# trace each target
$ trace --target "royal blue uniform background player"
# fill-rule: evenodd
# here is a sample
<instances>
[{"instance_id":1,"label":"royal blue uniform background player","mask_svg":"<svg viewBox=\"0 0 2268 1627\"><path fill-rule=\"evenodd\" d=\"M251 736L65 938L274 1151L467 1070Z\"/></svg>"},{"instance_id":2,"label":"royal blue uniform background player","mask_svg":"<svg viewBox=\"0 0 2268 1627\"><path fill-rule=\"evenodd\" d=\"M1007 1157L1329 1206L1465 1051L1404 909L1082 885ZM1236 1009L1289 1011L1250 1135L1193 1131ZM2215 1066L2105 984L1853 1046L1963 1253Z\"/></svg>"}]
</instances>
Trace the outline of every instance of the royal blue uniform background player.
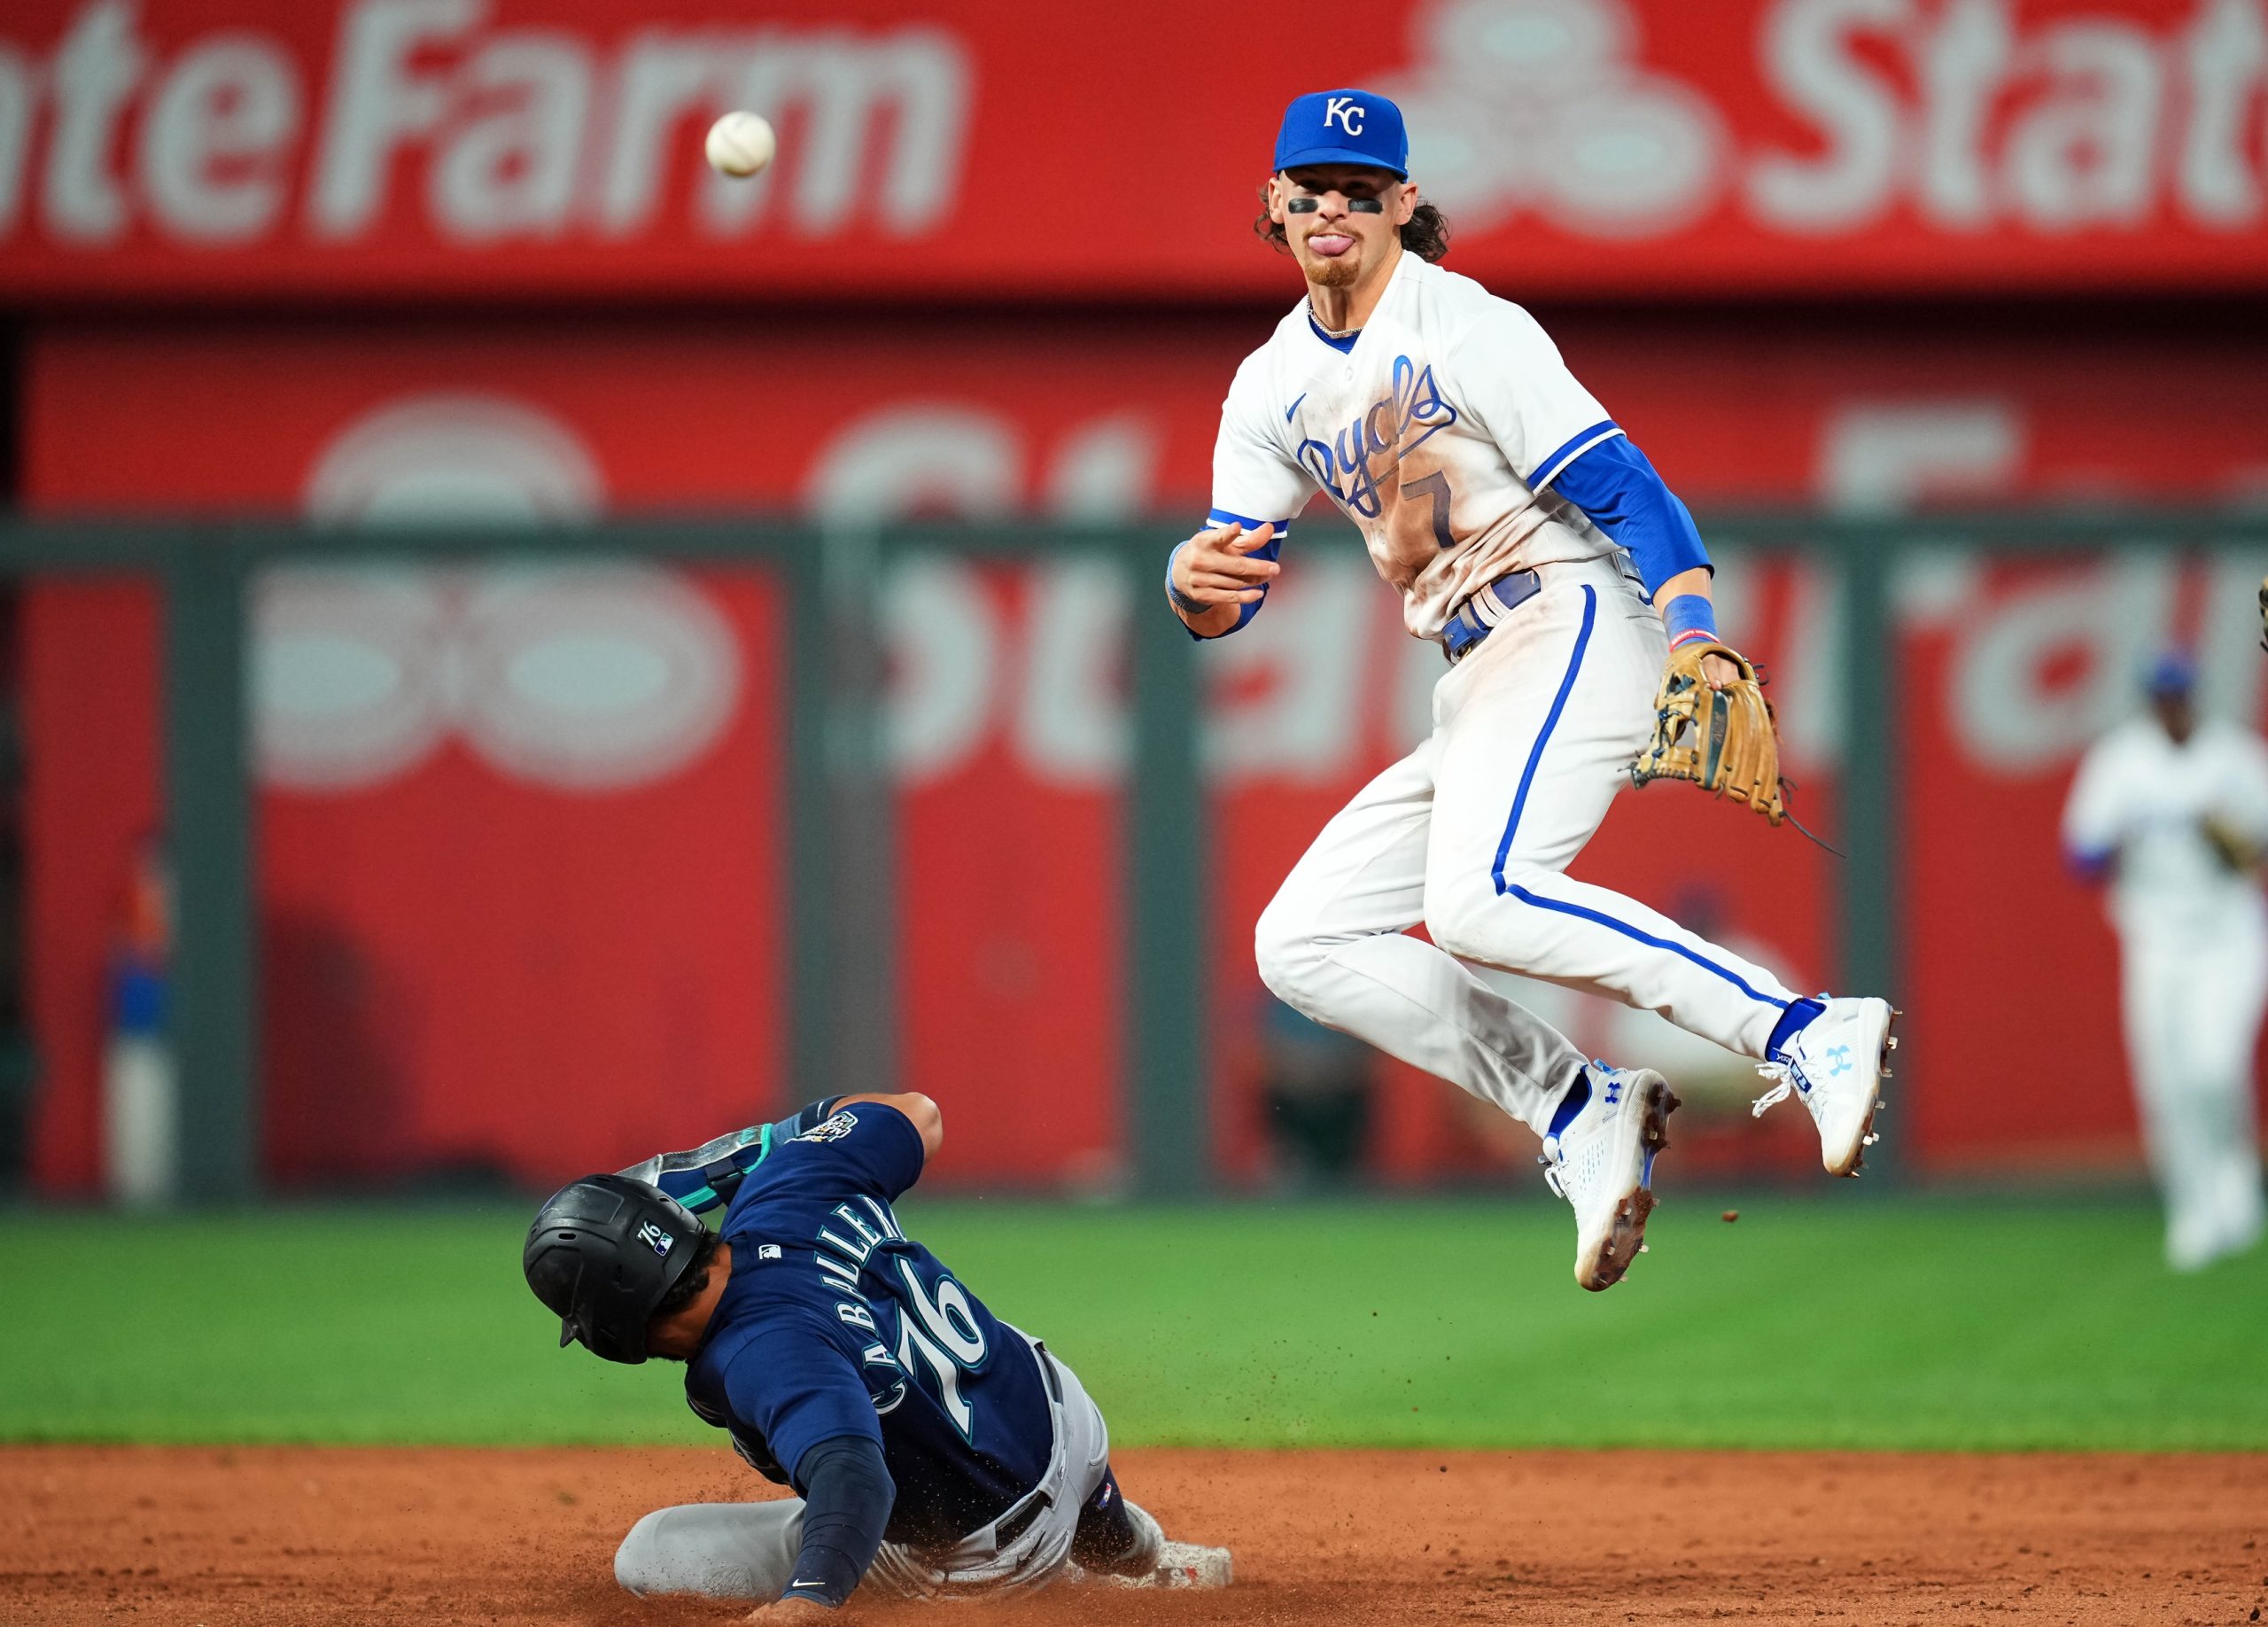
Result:
<instances>
[{"instance_id":1,"label":"royal blue uniform background player","mask_svg":"<svg viewBox=\"0 0 2268 1627\"><path fill-rule=\"evenodd\" d=\"M530 1288L562 1320L562 1336L613 1361L684 1360L687 1401L758 1472L798 1493L792 1499L664 1507L641 1519L617 1552L616 1576L631 1592L769 1600L757 1616L816 1614L840 1605L865 1580L912 1597L1026 1589L1063 1577L1151 1585L1225 1585L1228 1552L1167 1541L1154 1519L1118 1493L1103 1416L1076 1376L1037 1340L998 1318L930 1250L905 1235L892 1208L942 1142L942 1116L925 1095L851 1096L812 1103L796 1117L564 1187L539 1211L523 1252Z\"/></svg>"}]
</instances>

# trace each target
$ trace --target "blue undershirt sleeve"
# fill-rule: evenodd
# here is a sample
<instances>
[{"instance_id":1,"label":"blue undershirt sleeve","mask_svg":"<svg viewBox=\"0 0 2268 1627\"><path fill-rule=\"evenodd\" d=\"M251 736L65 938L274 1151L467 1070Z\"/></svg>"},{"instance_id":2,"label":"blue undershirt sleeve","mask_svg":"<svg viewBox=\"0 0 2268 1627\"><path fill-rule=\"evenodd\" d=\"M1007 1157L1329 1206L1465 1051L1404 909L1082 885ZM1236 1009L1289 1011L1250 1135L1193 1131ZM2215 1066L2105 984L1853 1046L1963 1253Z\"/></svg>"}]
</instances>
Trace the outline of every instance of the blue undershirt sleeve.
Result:
<instances>
[{"instance_id":1,"label":"blue undershirt sleeve","mask_svg":"<svg viewBox=\"0 0 2268 1627\"><path fill-rule=\"evenodd\" d=\"M1664 582L1689 569L1710 566L1707 550L1688 509L1667 487L1645 455L1623 435L1616 434L1596 443L1566 463L1546 484L1560 496L1573 504L1633 557L1650 599Z\"/></svg>"},{"instance_id":2,"label":"blue undershirt sleeve","mask_svg":"<svg viewBox=\"0 0 2268 1627\"><path fill-rule=\"evenodd\" d=\"M800 1545L791 1582L781 1596L809 1599L832 1608L844 1604L863 1578L882 1539L894 1504L896 1489L881 1449L868 1437L851 1436L827 1439L806 1453L803 1461L804 1508Z\"/></svg>"}]
</instances>

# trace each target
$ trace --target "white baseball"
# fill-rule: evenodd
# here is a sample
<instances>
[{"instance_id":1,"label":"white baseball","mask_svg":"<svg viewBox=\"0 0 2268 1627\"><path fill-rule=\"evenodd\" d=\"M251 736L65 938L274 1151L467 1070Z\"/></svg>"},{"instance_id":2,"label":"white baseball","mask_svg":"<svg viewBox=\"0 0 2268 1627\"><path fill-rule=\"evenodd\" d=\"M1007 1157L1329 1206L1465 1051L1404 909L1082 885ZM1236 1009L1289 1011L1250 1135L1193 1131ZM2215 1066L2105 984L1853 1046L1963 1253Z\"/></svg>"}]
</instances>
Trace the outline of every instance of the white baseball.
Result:
<instances>
[{"instance_id":1,"label":"white baseball","mask_svg":"<svg viewBox=\"0 0 2268 1627\"><path fill-rule=\"evenodd\" d=\"M776 152L776 138L771 124L757 113L735 110L718 119L706 135L705 152L709 163L720 173L735 177L752 176L765 168Z\"/></svg>"}]
</instances>

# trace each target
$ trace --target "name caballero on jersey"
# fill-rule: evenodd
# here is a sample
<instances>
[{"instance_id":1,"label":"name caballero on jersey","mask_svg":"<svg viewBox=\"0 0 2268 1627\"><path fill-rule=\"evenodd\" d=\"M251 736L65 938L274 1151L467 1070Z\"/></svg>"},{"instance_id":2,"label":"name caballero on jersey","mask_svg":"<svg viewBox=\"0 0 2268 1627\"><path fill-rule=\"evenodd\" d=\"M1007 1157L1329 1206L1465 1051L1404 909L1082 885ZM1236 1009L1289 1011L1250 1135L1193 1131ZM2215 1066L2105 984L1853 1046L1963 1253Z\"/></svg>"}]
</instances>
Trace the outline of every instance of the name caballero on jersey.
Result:
<instances>
[{"instance_id":1,"label":"name caballero on jersey","mask_svg":"<svg viewBox=\"0 0 2268 1627\"><path fill-rule=\"evenodd\" d=\"M888 1241L905 1241L889 1206L866 1195L835 1205L817 1234L815 1259L834 1291L842 1296L834 1307L837 1320L870 1338L861 1352L861 1366L879 1373L868 1375L868 1388L876 1413L887 1414L900 1405L905 1396L905 1366L880 1340L881 1329L870 1304L860 1289L859 1278L874 1251ZM850 1133L858 1122L846 1112L823 1122L796 1140L833 1140ZM827 1134L839 1119L843 1127Z\"/></svg>"}]
</instances>

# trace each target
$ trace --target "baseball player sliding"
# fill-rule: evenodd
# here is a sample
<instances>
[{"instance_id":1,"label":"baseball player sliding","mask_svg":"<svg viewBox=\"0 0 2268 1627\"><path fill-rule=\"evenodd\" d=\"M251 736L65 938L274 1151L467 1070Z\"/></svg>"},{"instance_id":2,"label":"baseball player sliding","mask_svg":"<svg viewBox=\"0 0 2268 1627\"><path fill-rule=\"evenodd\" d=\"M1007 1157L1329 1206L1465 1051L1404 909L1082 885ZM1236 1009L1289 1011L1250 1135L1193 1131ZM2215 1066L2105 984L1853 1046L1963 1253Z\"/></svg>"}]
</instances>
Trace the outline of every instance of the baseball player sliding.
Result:
<instances>
[{"instance_id":1,"label":"baseball player sliding","mask_svg":"<svg viewBox=\"0 0 2268 1627\"><path fill-rule=\"evenodd\" d=\"M905 1234L891 1208L942 1142L942 1117L928 1097L911 1094L849 1096L812 1103L794 1117L568 1185L542 1205L524 1244L524 1273L539 1300L562 1319L561 1337L613 1362L684 1361L687 1402L757 1471L797 1492L793 1499L666 1507L640 1519L617 1551L616 1577L630 1592L762 1600L750 1618L823 1617L862 1583L920 1599L1007 1592L1066 1579L1170 1587L1227 1585L1229 1552L1167 1540L1154 1518L1119 1495L1103 1417L1074 1374L1038 1341L997 1318L928 1249Z\"/></svg>"},{"instance_id":2,"label":"baseball player sliding","mask_svg":"<svg viewBox=\"0 0 2268 1627\"><path fill-rule=\"evenodd\" d=\"M2256 1242L2264 1225L2262 1172L2254 1120L2252 1060L2268 994L2268 907L2260 892L2260 860L2268 845L2268 746L2246 730L2194 713L2194 670L2187 658L2173 654L2158 661L2148 679L2149 714L2124 723L2097 742L2084 757L2063 813L2066 856L2080 876L2109 884L2109 913L2120 941L2124 1031L2149 1157L2166 1203L2165 1257L2175 1270L2195 1270Z\"/></svg>"},{"instance_id":3,"label":"baseball player sliding","mask_svg":"<svg viewBox=\"0 0 2268 1627\"><path fill-rule=\"evenodd\" d=\"M1223 407L1208 527L1174 551L1166 582L1173 611L1199 638L1232 634L1262 609L1293 518L1318 487L1355 522L1413 636L1440 642L1451 665L1434 689L1433 735L1332 819L1261 916L1255 949L1264 982L1293 1007L1485 1098L1542 1135L1548 1180L1575 1209L1577 1281L1600 1290L1619 1280L1643 1242L1653 1163L1677 1100L1658 1073L1588 1063L1565 1037L1467 970L1473 961L1626 1000L1759 1062L1776 1084L1758 1111L1794 1090L1812 1111L1830 1173L1855 1174L1878 1102L1893 1013L1881 999L1799 998L1767 969L1697 937L1645 906L1564 874L1634 771L1684 774L1780 817L1776 755L1751 667L1715 639L1708 556L1689 513L1525 310L1441 268L1447 223L1410 182L1402 116L1386 97L1348 89L1298 97L1285 113L1257 230L1295 260L1308 292L1239 370Z\"/></svg>"}]
</instances>

